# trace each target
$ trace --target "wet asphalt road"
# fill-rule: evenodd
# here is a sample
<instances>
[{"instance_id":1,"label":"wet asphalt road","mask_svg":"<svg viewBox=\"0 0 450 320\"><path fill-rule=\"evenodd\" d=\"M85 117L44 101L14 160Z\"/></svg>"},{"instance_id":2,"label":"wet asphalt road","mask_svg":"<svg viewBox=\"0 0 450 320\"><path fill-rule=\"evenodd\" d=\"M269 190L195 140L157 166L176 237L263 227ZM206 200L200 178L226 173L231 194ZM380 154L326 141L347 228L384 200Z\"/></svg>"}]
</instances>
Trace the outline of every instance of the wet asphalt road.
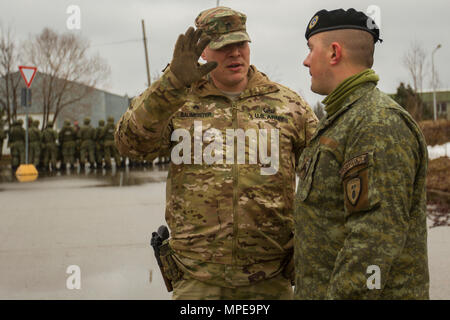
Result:
<instances>
[{"instance_id":1,"label":"wet asphalt road","mask_svg":"<svg viewBox=\"0 0 450 320\"><path fill-rule=\"evenodd\" d=\"M0 187L0 299L170 299L171 295L166 291L149 243L151 233L164 223L165 183L168 168L156 166L148 169L131 170L68 171L64 174L42 175L35 182L18 183L10 172L3 170ZM80 267L80 289L68 289L66 281L75 274L65 272L72 264Z\"/></svg>"},{"instance_id":2,"label":"wet asphalt road","mask_svg":"<svg viewBox=\"0 0 450 320\"><path fill-rule=\"evenodd\" d=\"M166 290L149 243L151 233L164 223L165 185L167 166L155 166L148 168L114 170L75 170L41 175L35 182L19 183L9 169L3 167L0 171L0 299L170 299L171 295ZM450 227L429 228L428 240L431 287L431 299L450 299ZM68 289L67 280L73 275L66 272L68 267L73 265L80 267L80 289Z\"/></svg>"}]
</instances>

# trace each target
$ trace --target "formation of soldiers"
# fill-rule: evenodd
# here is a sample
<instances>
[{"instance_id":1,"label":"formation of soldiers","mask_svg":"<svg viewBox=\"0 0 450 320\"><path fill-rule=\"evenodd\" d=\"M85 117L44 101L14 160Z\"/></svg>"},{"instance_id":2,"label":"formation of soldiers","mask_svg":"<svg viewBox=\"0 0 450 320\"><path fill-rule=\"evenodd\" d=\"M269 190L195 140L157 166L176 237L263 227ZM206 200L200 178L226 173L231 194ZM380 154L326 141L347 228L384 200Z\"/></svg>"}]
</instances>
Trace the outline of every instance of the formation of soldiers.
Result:
<instances>
[{"instance_id":1,"label":"formation of soldiers","mask_svg":"<svg viewBox=\"0 0 450 320\"><path fill-rule=\"evenodd\" d=\"M112 163L111 158L113 158L117 168L124 168L127 160L121 157L116 148L114 141L114 135L115 125L113 117L108 117L107 121L99 120L96 129L91 124L91 120L87 117L80 128L75 121L73 126L68 118L59 132L53 129L53 123L49 122L43 130L39 130L40 121L29 118L28 137L28 163L34 165L39 171L50 171L72 169L78 166L82 169L89 163L90 168L101 168L112 169ZM19 119L13 122L9 131L4 131L4 123L0 123L0 150L2 150L4 139L8 138L8 144L11 154L11 170L16 170L20 164L26 163L25 146L26 133L23 120ZM129 167L147 165L152 165L152 162L140 161L129 159L128 163Z\"/></svg>"}]
</instances>

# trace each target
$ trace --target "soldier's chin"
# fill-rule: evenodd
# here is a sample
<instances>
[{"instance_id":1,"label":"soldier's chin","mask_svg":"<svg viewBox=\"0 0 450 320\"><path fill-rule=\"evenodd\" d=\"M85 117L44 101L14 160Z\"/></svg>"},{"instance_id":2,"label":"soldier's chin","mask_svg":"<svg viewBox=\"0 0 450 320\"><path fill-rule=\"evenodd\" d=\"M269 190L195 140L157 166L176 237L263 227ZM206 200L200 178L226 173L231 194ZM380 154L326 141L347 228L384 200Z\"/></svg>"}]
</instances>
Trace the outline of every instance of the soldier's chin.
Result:
<instances>
[{"instance_id":1,"label":"soldier's chin","mask_svg":"<svg viewBox=\"0 0 450 320\"><path fill-rule=\"evenodd\" d=\"M328 95L328 93L321 87L313 83L311 85L311 91L317 94L322 95Z\"/></svg>"}]
</instances>

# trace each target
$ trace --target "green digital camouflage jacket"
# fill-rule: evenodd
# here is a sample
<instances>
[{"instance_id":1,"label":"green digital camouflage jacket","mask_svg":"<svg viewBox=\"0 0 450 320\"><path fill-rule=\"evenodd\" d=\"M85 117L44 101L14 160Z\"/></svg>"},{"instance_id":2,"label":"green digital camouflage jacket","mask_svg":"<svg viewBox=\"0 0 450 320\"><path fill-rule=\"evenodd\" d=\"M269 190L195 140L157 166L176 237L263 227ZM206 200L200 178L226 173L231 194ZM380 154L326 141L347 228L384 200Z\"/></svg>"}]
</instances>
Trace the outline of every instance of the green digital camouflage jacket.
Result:
<instances>
[{"instance_id":1,"label":"green digital camouflage jacket","mask_svg":"<svg viewBox=\"0 0 450 320\"><path fill-rule=\"evenodd\" d=\"M247 89L235 100L229 99L205 78L185 89L167 67L163 76L141 95L133 100L128 110L117 124L115 135L116 144L122 155L151 160L168 150L172 150L166 190L166 220L171 231L170 244L174 252L177 263L184 272L197 279L215 285L231 287L246 285L279 274L287 260L292 259L293 241L293 204L295 189L295 172L296 160L315 130L317 119L305 101L293 91L271 81L251 65ZM266 141L268 145L267 155L279 158L279 166L272 175L264 171L269 165L267 161L261 161L264 149L257 146L260 141ZM239 127L248 137L243 145L238 142L228 149L224 146L228 129L235 133ZM176 159L179 140L181 135L186 135L188 151L183 154L183 163ZM209 162L201 157L216 144L214 155L224 161ZM240 147L245 149L245 163L238 163L239 153ZM278 152L271 153L273 139L279 138ZM258 162L249 163L254 154L258 155ZM256 148L250 146L257 136ZM257 135L267 133L266 140Z\"/></svg>"},{"instance_id":2,"label":"green digital camouflage jacket","mask_svg":"<svg viewBox=\"0 0 450 320\"><path fill-rule=\"evenodd\" d=\"M299 181L295 202L295 255L296 279L295 298L303 299L429 299L429 279L427 249L426 210L426 195L425 184L428 156L424 138L417 124L405 110L376 88L375 83L364 83L348 97L337 112L319 123L317 131L299 159Z\"/></svg>"}]
</instances>

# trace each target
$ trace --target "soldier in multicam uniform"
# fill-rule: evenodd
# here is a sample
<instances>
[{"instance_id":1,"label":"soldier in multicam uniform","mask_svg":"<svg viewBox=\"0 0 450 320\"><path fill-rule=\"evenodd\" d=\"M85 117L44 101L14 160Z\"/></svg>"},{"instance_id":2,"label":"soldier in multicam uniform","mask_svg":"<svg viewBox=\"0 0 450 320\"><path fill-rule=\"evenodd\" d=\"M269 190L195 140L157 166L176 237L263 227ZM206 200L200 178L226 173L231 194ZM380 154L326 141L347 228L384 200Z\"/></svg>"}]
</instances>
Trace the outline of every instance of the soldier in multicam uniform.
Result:
<instances>
[{"instance_id":1,"label":"soldier in multicam uniform","mask_svg":"<svg viewBox=\"0 0 450 320\"><path fill-rule=\"evenodd\" d=\"M311 70L311 91L327 96L324 102L328 114L321 121L315 134L299 160L299 181L295 203L295 256L296 276L295 299L429 299L429 277L427 251L426 200L425 182L428 156L424 138L418 125L406 111L389 97L376 88L378 77L372 69L374 46L379 39L379 31L374 22L363 13L352 9L346 10L341 9L330 11L322 10L315 14L308 25L305 34L310 52L303 64Z\"/></svg>"},{"instance_id":2,"label":"soldier in multicam uniform","mask_svg":"<svg viewBox=\"0 0 450 320\"><path fill-rule=\"evenodd\" d=\"M19 165L25 163L25 137L26 133L24 128L22 127L23 123L23 119L18 119L13 122L8 134L8 146L11 151L11 167L13 171L18 168Z\"/></svg>"},{"instance_id":3,"label":"soldier in multicam uniform","mask_svg":"<svg viewBox=\"0 0 450 320\"><path fill-rule=\"evenodd\" d=\"M76 141L77 137L74 129L71 125L70 120L66 119L64 122L64 124L59 133L58 139L62 149L62 159L60 168L65 169L68 162L70 163L71 169L74 168L75 161L75 157Z\"/></svg>"},{"instance_id":4,"label":"soldier in multicam uniform","mask_svg":"<svg viewBox=\"0 0 450 320\"><path fill-rule=\"evenodd\" d=\"M120 155L116 147L114 140L114 136L115 126L113 117L107 117L107 123L105 127L103 132L104 144L105 168L111 169L111 157L113 157L115 161L117 168L122 166L122 163Z\"/></svg>"},{"instance_id":5,"label":"soldier in multicam uniform","mask_svg":"<svg viewBox=\"0 0 450 320\"><path fill-rule=\"evenodd\" d=\"M86 162L86 154L87 154L91 169L95 166L95 130L90 124L90 117L85 117L83 125L78 132L77 136L80 143L80 167L84 169Z\"/></svg>"},{"instance_id":6,"label":"soldier in multicam uniform","mask_svg":"<svg viewBox=\"0 0 450 320\"><path fill-rule=\"evenodd\" d=\"M162 259L168 278L172 280L174 288L173 299L291 299L293 295L291 283L293 272L293 207L296 161L315 129L317 118L304 100L290 89L271 81L249 62L249 37L245 29L246 16L229 8L218 7L201 12L196 21L197 30L190 28L178 38L172 61L160 79L132 102L128 110L122 117L116 128L116 144L123 155L151 160L172 148L166 194L166 220L171 230L170 249L172 254ZM258 162L236 160L232 147L230 161L223 162L222 142L229 132L240 132L255 132L261 143L264 132L269 132L272 140L279 138L278 148L271 148L272 156L279 158L279 165L274 172L266 173L260 150ZM214 132L214 141L220 145L216 155L221 158L211 164L199 163L198 149L183 155L187 160L178 164L179 152L174 152L175 136L180 132L190 133L187 143L191 145L191 137L204 136ZM247 143L244 135L243 145L237 142L238 152L242 146L248 159L257 153L255 145ZM202 66L198 64L199 55L208 62Z\"/></svg>"},{"instance_id":7,"label":"soldier in multicam uniform","mask_svg":"<svg viewBox=\"0 0 450 320\"><path fill-rule=\"evenodd\" d=\"M57 145L58 134L53 128L53 123L49 122L44 130L42 134L43 158L43 170L49 170L51 165L52 172L58 168L56 167L57 163L57 154L58 150Z\"/></svg>"},{"instance_id":8,"label":"soldier in multicam uniform","mask_svg":"<svg viewBox=\"0 0 450 320\"><path fill-rule=\"evenodd\" d=\"M104 133L105 121L101 119L101 120L98 121L98 126L95 130L95 139L96 151L95 149L96 164L97 168L102 168L103 166L104 150Z\"/></svg>"}]
</instances>

